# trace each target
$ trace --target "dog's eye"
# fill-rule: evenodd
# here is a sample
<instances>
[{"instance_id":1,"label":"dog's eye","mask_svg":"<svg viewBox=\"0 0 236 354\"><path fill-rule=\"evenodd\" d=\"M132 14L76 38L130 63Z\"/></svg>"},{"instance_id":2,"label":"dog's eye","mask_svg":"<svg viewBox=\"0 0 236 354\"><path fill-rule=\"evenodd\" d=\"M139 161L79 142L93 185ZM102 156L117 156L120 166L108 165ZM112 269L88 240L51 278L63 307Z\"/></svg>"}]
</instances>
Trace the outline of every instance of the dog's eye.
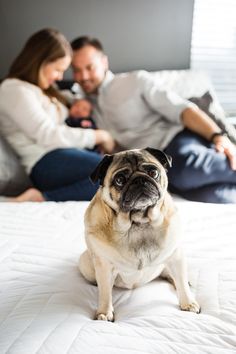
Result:
<instances>
[{"instance_id":1,"label":"dog's eye","mask_svg":"<svg viewBox=\"0 0 236 354\"><path fill-rule=\"evenodd\" d=\"M116 176L114 181L117 186L120 187L121 187L125 184L126 180L125 176L120 174L121 175Z\"/></svg>"},{"instance_id":2,"label":"dog's eye","mask_svg":"<svg viewBox=\"0 0 236 354\"><path fill-rule=\"evenodd\" d=\"M159 177L159 171L158 170L153 168L154 169L150 169L148 172L148 175L153 178L156 179Z\"/></svg>"}]
</instances>

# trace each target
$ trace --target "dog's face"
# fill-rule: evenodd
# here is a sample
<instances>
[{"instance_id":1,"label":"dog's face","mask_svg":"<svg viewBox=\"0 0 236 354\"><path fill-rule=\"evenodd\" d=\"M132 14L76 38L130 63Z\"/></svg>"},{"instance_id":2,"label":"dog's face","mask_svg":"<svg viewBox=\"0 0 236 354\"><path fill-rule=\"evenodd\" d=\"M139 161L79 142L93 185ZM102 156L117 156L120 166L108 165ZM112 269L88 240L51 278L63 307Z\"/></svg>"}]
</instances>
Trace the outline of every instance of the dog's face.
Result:
<instances>
[{"instance_id":1,"label":"dog's face","mask_svg":"<svg viewBox=\"0 0 236 354\"><path fill-rule=\"evenodd\" d=\"M171 158L159 150L149 148L142 150L130 150L111 155L106 155L94 172L91 177L93 181L97 181L99 179L102 186L102 196L107 203L113 208L125 212L144 210L149 207L155 205L158 201L162 200L167 188L168 182L165 168L170 167L171 165Z\"/></svg>"}]
</instances>

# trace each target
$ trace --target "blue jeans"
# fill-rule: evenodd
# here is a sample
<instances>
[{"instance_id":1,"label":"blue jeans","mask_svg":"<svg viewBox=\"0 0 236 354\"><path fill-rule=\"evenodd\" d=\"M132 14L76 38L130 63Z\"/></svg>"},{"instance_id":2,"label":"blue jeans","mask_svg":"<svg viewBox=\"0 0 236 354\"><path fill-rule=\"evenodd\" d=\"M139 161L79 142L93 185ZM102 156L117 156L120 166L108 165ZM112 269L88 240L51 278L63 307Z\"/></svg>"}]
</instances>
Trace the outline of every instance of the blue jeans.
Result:
<instances>
[{"instance_id":1,"label":"blue jeans","mask_svg":"<svg viewBox=\"0 0 236 354\"><path fill-rule=\"evenodd\" d=\"M169 185L170 191L180 195L187 199L197 201L217 203L236 203L236 171L233 171L230 166L227 157L222 153L216 152L214 145L203 138L193 133L186 129L183 130L183 131L176 135L172 141L164 151L172 157L173 161L173 167L168 171Z\"/></svg>"},{"instance_id":2,"label":"blue jeans","mask_svg":"<svg viewBox=\"0 0 236 354\"><path fill-rule=\"evenodd\" d=\"M53 201L66 201L71 200L78 201L91 200L98 188L98 184L94 184L90 181L89 177L97 165L101 161L102 156L96 153L85 150L81 150L76 148L65 148L61 149L57 149L50 152L43 156L34 166L31 172L30 177L35 187L39 189L44 195L46 200Z\"/></svg>"}]
</instances>

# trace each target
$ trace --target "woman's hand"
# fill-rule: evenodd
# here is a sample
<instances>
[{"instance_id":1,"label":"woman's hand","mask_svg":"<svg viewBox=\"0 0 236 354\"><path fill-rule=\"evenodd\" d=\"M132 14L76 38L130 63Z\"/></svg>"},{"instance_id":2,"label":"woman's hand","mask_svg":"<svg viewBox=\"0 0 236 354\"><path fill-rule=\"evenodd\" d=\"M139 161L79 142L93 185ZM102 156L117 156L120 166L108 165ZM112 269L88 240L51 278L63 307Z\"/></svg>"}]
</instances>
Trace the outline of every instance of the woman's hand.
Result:
<instances>
[{"instance_id":1,"label":"woman's hand","mask_svg":"<svg viewBox=\"0 0 236 354\"><path fill-rule=\"evenodd\" d=\"M230 140L227 136L216 136L213 141L214 142L216 151L221 152L225 154L229 160L232 170L236 170L236 147Z\"/></svg>"},{"instance_id":2,"label":"woman's hand","mask_svg":"<svg viewBox=\"0 0 236 354\"><path fill-rule=\"evenodd\" d=\"M115 147L115 141L110 134L110 133L104 130L97 129L99 130L95 130L96 144L97 146L98 144L101 149L101 152L106 153L112 153Z\"/></svg>"}]
</instances>

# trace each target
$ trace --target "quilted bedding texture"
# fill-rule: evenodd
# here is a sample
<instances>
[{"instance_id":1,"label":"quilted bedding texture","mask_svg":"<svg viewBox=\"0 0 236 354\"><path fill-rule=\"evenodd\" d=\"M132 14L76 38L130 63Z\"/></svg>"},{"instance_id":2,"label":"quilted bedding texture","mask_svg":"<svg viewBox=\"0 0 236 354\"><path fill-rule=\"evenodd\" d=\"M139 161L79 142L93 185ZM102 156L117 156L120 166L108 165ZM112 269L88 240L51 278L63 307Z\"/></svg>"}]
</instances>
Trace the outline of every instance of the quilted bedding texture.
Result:
<instances>
[{"instance_id":1,"label":"quilted bedding texture","mask_svg":"<svg viewBox=\"0 0 236 354\"><path fill-rule=\"evenodd\" d=\"M20 204L0 203L0 335L0 353L19 354L76 354L123 354L176 353L180 354L205 353L213 354L224 353L236 353L236 205L218 205L197 203L177 200L177 204L182 216L185 231L183 244L187 259L191 284L202 309L199 315L192 313L180 311L175 290L169 283L163 280L156 280L143 287L133 290L113 289L113 298L117 321L113 323L93 320L97 302L97 288L84 280L79 272L77 267L79 255L85 248L83 229L83 216L87 203L83 202L49 203L24 203Z\"/></svg>"}]
</instances>

